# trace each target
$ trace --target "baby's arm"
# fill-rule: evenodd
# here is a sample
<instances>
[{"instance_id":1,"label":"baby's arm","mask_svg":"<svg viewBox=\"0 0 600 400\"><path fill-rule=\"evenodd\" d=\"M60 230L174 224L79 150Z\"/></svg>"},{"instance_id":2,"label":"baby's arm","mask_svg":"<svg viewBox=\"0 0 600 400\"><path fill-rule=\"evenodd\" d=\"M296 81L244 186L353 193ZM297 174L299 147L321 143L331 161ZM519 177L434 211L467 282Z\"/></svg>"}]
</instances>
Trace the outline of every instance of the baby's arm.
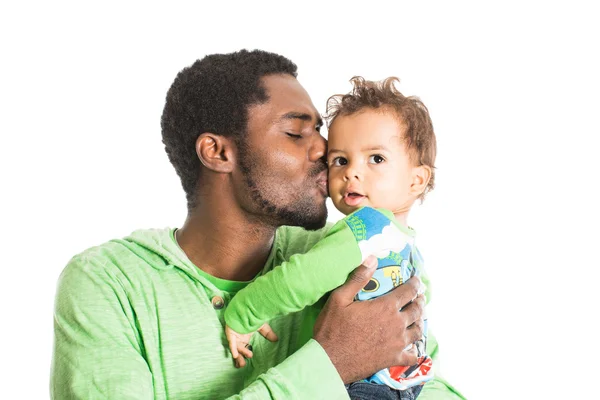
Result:
<instances>
[{"instance_id":1,"label":"baby's arm","mask_svg":"<svg viewBox=\"0 0 600 400\"><path fill-rule=\"evenodd\" d=\"M331 228L325 237L306 253L293 255L289 260L276 267L270 272L258 278L252 283L235 295L225 311L225 320L228 328L239 334L247 334L256 331L266 322L278 316L298 311L316 302L326 293L343 284L349 273L361 263L361 253L354 235L343 219Z\"/></svg>"}]
</instances>

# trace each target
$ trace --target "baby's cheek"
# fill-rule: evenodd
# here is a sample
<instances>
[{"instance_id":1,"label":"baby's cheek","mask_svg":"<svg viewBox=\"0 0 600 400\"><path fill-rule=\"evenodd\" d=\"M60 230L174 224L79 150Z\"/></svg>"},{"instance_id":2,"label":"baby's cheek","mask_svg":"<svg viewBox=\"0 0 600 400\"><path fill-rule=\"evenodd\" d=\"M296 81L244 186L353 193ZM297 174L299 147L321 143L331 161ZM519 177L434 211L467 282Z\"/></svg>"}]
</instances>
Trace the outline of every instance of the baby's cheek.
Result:
<instances>
[{"instance_id":1,"label":"baby's cheek","mask_svg":"<svg viewBox=\"0 0 600 400\"><path fill-rule=\"evenodd\" d=\"M341 179L337 173L329 172L328 175L328 183L329 189L330 191L339 189L341 184Z\"/></svg>"},{"instance_id":2,"label":"baby's cheek","mask_svg":"<svg viewBox=\"0 0 600 400\"><path fill-rule=\"evenodd\" d=\"M400 197L400 193L394 185L389 182L379 182L375 185L374 190L376 197L377 206L390 209L394 208L395 204L401 196Z\"/></svg>"},{"instance_id":3,"label":"baby's cheek","mask_svg":"<svg viewBox=\"0 0 600 400\"><path fill-rule=\"evenodd\" d=\"M378 179L373 182L373 186L375 190L375 193L382 195L386 197L393 195L395 190L394 191L394 186L389 179Z\"/></svg>"}]
</instances>

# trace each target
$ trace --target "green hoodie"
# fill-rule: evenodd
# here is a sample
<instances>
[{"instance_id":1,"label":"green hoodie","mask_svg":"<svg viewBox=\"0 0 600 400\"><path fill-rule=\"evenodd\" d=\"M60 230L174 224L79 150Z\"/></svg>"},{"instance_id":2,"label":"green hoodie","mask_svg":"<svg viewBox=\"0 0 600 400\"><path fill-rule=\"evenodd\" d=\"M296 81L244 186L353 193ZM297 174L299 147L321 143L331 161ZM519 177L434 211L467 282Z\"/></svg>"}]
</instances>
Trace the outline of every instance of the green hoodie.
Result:
<instances>
[{"instance_id":1,"label":"green hoodie","mask_svg":"<svg viewBox=\"0 0 600 400\"><path fill-rule=\"evenodd\" d=\"M346 390L335 368L317 341L301 339L302 319L314 319L319 310L310 307L300 312L283 316L269 322L281 340L273 344L257 334L251 340L254 356L243 369L235 369L224 333L224 311L232 297L250 282L227 281L210 276L192 264L174 240L173 229L137 231L123 240L115 240L87 250L72 259L59 278L55 308L55 339L51 378L51 397L57 399L281 399L347 399ZM294 254L307 252L327 231L328 227L318 231L306 231L300 228L284 227L277 230L273 248L261 275L287 260ZM453 393L443 381L437 380L425 386L420 398L426 399L428 390L433 398L460 398L441 396Z\"/></svg>"}]
</instances>

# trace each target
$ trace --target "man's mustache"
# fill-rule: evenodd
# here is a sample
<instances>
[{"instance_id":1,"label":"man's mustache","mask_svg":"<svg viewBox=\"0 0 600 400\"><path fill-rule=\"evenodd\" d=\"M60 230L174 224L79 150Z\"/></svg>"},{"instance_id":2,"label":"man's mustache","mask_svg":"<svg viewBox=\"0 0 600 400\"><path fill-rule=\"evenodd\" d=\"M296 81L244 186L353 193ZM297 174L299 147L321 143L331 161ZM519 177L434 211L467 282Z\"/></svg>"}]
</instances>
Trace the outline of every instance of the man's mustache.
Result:
<instances>
[{"instance_id":1,"label":"man's mustache","mask_svg":"<svg viewBox=\"0 0 600 400\"><path fill-rule=\"evenodd\" d=\"M322 172L326 170L327 170L327 166L326 162L322 159L319 159L316 163L314 167L309 171L309 174L310 178L316 177L318 175Z\"/></svg>"}]
</instances>

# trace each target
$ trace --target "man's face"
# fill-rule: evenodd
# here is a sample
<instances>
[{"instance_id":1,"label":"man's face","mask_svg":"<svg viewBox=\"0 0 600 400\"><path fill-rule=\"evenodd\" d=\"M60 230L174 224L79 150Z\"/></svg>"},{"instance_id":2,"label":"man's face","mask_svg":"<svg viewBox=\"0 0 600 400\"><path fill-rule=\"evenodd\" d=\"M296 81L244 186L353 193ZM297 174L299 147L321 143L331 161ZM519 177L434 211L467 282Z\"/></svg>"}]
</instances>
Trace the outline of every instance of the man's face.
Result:
<instances>
[{"instance_id":1,"label":"man's face","mask_svg":"<svg viewBox=\"0 0 600 400\"><path fill-rule=\"evenodd\" d=\"M325 160L326 142L319 132L322 123L318 113L307 93L294 77L287 75L272 75L261 78L270 100L265 103L249 107L247 138L238 151L239 174L235 174L237 199L243 209L264 221L268 221L277 226L284 225L301 226L307 229L316 229L324 226L327 215L325 202L327 195L327 172Z\"/></svg>"}]
</instances>

